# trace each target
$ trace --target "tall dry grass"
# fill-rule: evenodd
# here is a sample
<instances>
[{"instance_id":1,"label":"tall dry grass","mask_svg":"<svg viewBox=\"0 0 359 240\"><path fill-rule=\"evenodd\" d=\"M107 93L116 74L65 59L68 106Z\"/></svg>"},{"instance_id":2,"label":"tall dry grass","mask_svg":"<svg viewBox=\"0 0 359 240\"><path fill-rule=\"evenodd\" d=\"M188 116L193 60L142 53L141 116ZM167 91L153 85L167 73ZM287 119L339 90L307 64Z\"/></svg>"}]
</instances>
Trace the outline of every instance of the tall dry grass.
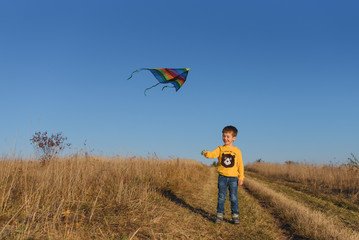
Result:
<instances>
[{"instance_id":1,"label":"tall dry grass","mask_svg":"<svg viewBox=\"0 0 359 240\"><path fill-rule=\"evenodd\" d=\"M327 218L325 215L317 211L312 210L295 201L288 198L283 194L275 191L260 183L252 179L247 178L244 183L247 188L255 195L269 203L273 207L275 212L283 219L290 224L293 231L300 236L310 239L322 239L349 240L353 239L354 240L359 239L359 233L346 228L342 225L332 219Z\"/></svg>"},{"instance_id":2,"label":"tall dry grass","mask_svg":"<svg viewBox=\"0 0 359 240\"><path fill-rule=\"evenodd\" d=\"M338 167L326 165L321 166L317 166L305 164L298 164L294 163L288 164L264 163L254 163L246 165L246 170L258 173L260 175L273 178L283 179L287 181L301 183L310 187L313 192L322 192L336 194L341 194L351 198L351 201L358 202L359 188L359 171L350 168L346 166L340 166Z\"/></svg>"},{"instance_id":3,"label":"tall dry grass","mask_svg":"<svg viewBox=\"0 0 359 240\"><path fill-rule=\"evenodd\" d=\"M130 159L116 158L84 158L75 157L55 160L44 166L38 162L28 161L4 160L0 161L0 239L14 238L19 239L33 238L78 239L109 239L130 237L129 233L139 231L134 218L138 221L147 221L156 210L156 202L163 191L193 191L192 184L202 181L209 168L195 161L185 160L161 160L134 158Z\"/></svg>"}]
</instances>

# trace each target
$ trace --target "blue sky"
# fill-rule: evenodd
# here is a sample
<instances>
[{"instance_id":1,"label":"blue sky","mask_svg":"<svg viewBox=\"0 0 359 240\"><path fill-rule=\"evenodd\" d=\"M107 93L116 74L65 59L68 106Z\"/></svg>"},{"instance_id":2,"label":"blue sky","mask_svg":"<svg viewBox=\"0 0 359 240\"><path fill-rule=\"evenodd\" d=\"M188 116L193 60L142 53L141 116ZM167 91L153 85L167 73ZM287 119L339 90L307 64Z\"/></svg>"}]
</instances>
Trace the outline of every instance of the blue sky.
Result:
<instances>
[{"instance_id":1,"label":"blue sky","mask_svg":"<svg viewBox=\"0 0 359 240\"><path fill-rule=\"evenodd\" d=\"M225 125L235 125L240 132L235 143L242 151L244 163L248 163L260 158L267 162L304 161L312 163L345 162L352 152L359 156L359 81L359 1L198 1L24 1L0 1L0 154L28 156L33 152L29 140L35 131L62 132L72 144L72 152L83 148L85 141L95 154L128 156L132 155L149 156L155 153L162 158L175 157L195 159L209 164L199 153L204 149L211 150L222 144L221 131ZM157 68L186 67L191 68L186 82L180 90L155 88L143 95L144 89L156 83L156 79L147 71L138 72L131 80L126 81L131 72L139 68Z\"/></svg>"}]
</instances>

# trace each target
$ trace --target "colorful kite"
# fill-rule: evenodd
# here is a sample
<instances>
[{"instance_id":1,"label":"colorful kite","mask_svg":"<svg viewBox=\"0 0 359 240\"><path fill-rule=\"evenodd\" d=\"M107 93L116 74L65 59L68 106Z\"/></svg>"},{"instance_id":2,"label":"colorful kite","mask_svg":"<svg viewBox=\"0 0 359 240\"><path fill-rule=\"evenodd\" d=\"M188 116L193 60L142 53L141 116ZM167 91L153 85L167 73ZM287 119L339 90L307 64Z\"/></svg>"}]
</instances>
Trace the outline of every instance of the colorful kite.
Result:
<instances>
[{"instance_id":1,"label":"colorful kite","mask_svg":"<svg viewBox=\"0 0 359 240\"><path fill-rule=\"evenodd\" d=\"M147 68L142 68L133 72L129 78L127 80L131 79L134 73L135 73L142 70L148 70L152 72L152 73L156 78L156 79L160 82L156 84L146 89L145 89L144 93L146 96L146 91L160 84L165 84L170 83L173 85L172 88L175 88L177 92L186 80L188 74L189 68L157 68L153 69ZM170 87L165 85L162 89L162 90L167 87Z\"/></svg>"}]
</instances>

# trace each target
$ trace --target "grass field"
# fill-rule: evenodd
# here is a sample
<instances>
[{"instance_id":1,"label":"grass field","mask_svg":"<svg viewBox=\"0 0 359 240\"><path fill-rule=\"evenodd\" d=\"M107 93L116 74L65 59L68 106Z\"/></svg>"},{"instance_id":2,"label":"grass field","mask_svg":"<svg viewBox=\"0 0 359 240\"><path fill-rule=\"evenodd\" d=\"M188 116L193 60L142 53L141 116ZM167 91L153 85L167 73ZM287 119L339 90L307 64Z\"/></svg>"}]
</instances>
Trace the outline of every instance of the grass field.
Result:
<instances>
[{"instance_id":1,"label":"grass field","mask_svg":"<svg viewBox=\"0 0 359 240\"><path fill-rule=\"evenodd\" d=\"M304 166L309 168L314 166L291 165L292 170L285 170L284 176L275 169L287 168L286 164L278 165L252 164L245 167L245 185L239 189L240 213L241 225L233 225L230 218L230 207L227 199L225 221L218 226L214 222L216 213L217 193L217 174L215 168L204 165L195 161L181 159L167 160L132 158L71 157L55 160L44 166L38 162L4 159L0 161L0 239L359 239L359 216L358 195L355 191L355 186L346 186L344 178L341 184L342 190L338 192L338 185L331 189L327 180L316 184L309 177L295 178L292 173L297 174ZM352 178L349 182L357 180L356 175L347 168L345 175ZM334 168L329 171L343 173L344 169ZM271 166L273 171L268 171Z\"/></svg>"}]
</instances>

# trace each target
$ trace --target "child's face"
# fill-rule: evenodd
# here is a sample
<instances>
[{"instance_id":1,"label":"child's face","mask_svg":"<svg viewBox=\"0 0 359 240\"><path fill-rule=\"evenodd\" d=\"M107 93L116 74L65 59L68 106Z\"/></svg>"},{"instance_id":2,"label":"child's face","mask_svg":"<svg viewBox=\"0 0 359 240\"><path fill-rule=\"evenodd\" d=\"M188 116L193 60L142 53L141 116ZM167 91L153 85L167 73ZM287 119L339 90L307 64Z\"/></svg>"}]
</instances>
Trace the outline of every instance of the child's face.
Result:
<instances>
[{"instance_id":1,"label":"child's face","mask_svg":"<svg viewBox=\"0 0 359 240\"><path fill-rule=\"evenodd\" d=\"M234 137L232 132L224 132L223 135L223 141L226 146L233 146L233 143L236 138L237 137Z\"/></svg>"}]
</instances>

